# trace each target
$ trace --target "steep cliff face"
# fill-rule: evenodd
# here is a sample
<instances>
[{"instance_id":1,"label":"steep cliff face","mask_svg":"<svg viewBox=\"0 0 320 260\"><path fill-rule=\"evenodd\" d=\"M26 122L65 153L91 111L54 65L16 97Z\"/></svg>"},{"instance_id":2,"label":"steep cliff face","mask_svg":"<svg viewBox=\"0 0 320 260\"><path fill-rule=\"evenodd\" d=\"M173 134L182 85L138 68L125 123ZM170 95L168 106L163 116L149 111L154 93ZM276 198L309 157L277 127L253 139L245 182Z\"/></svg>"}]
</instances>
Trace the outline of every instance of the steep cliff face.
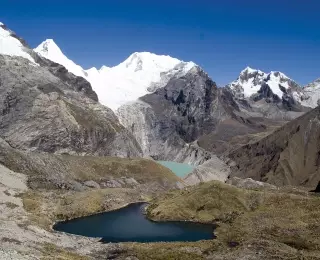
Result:
<instances>
[{"instance_id":1,"label":"steep cliff face","mask_svg":"<svg viewBox=\"0 0 320 260\"><path fill-rule=\"evenodd\" d=\"M153 93L140 97L138 101L121 106L116 113L123 124L136 138L146 156L150 156L154 158L187 161L195 164L199 164L211 157L210 153L220 155L225 154L246 143L257 139L288 121L305 113L308 109L299 103L296 96L298 91L302 95L301 89L295 82L279 72L273 72L268 74L248 68L242 71L238 80L223 88L217 88L217 86L201 68L194 66L186 75L173 75L164 87L155 89ZM189 155L189 148L195 149L194 155Z\"/></svg>"},{"instance_id":2,"label":"steep cliff face","mask_svg":"<svg viewBox=\"0 0 320 260\"><path fill-rule=\"evenodd\" d=\"M165 87L157 89L154 93L143 96L136 102L124 105L118 109L117 114L123 125L134 135L144 151L144 155L163 160L172 160L196 164L200 164L211 157L210 153L206 152L203 148L199 147L197 143L198 138L213 131L221 121L232 117L237 118L235 111L240 111L233 99L231 93L222 89L218 89L216 85L200 67L194 67L186 75L171 78Z\"/></svg>"},{"instance_id":3,"label":"steep cliff face","mask_svg":"<svg viewBox=\"0 0 320 260\"><path fill-rule=\"evenodd\" d=\"M99 104L97 96L87 81L70 73L62 66L39 56L28 47L25 42L2 25L0 29L8 34L2 40L2 44L11 38L17 49L14 53L10 53L12 45L2 48L0 54L0 136L6 140L13 148L36 150L55 153L88 154L98 155L141 156L141 148L134 138L119 122L116 116L110 109Z\"/></svg>"},{"instance_id":4,"label":"steep cliff face","mask_svg":"<svg viewBox=\"0 0 320 260\"><path fill-rule=\"evenodd\" d=\"M303 88L304 96L301 102L304 106L315 108L315 107L320 105L320 78L312 82Z\"/></svg>"},{"instance_id":5,"label":"steep cliff face","mask_svg":"<svg viewBox=\"0 0 320 260\"><path fill-rule=\"evenodd\" d=\"M249 177L259 181L264 181L278 185L303 185L315 187L320 179L320 161L319 157L320 151L320 108L318 107L313 110L298 118L286 124L271 134L258 141L244 146L231 153L229 157L233 163L232 172L231 176L245 177Z\"/></svg>"}]
</instances>

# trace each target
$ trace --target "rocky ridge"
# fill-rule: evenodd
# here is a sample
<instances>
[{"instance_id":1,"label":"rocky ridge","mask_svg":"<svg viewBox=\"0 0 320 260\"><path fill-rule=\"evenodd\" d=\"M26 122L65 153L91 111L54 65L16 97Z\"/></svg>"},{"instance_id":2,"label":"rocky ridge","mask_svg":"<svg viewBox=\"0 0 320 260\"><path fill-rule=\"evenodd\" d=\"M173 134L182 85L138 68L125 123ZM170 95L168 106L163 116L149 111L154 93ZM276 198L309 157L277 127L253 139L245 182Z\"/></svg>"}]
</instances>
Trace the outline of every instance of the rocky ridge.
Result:
<instances>
[{"instance_id":1,"label":"rocky ridge","mask_svg":"<svg viewBox=\"0 0 320 260\"><path fill-rule=\"evenodd\" d=\"M4 38L3 42L12 38L19 42L22 51L30 55L33 59L34 63L23 57L13 55L9 56L0 54L0 136L6 140L10 145L16 148L56 153L87 154L97 155L132 156L141 156L141 148L134 138L119 122L112 110L98 103L97 96L87 81L68 72L65 67L41 57L27 47L26 43L2 25L0 30L6 30L10 36Z\"/></svg>"}]
</instances>

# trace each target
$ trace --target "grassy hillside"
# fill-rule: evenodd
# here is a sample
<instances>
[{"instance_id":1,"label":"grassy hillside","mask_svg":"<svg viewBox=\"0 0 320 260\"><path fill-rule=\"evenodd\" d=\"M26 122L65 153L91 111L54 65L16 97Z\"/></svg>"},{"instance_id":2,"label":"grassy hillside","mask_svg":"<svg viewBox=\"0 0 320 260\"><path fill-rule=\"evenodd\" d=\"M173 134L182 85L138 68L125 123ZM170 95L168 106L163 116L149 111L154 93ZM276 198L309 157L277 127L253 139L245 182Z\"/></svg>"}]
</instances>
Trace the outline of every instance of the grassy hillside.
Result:
<instances>
[{"instance_id":1,"label":"grassy hillside","mask_svg":"<svg viewBox=\"0 0 320 260\"><path fill-rule=\"evenodd\" d=\"M154 161L141 158L128 159L128 158L88 156L59 155L44 153L21 151L12 148L2 141L0 143L0 163L12 170L17 172L21 172L28 175L29 187L34 188L39 188L52 189L64 187L68 189L73 189L77 188L74 182L81 183L90 180L100 183L105 181L124 178L134 178L140 184L154 184L160 189L164 190L176 187L176 183L181 180L167 168L159 164Z\"/></svg>"},{"instance_id":2,"label":"grassy hillside","mask_svg":"<svg viewBox=\"0 0 320 260\"><path fill-rule=\"evenodd\" d=\"M320 253L320 203L320 196L292 189L283 189L273 192L262 190L244 190L226 184L215 182L211 182L179 191L172 192L154 200L148 209L148 216L156 220L187 220L219 224L216 230L217 239L213 241L207 241L196 246L203 253L204 247L210 247L213 255L227 257L222 259L234 259L247 251L248 255L255 252L260 254L261 259L319 259ZM149 247L151 253L153 248Z\"/></svg>"}]
</instances>

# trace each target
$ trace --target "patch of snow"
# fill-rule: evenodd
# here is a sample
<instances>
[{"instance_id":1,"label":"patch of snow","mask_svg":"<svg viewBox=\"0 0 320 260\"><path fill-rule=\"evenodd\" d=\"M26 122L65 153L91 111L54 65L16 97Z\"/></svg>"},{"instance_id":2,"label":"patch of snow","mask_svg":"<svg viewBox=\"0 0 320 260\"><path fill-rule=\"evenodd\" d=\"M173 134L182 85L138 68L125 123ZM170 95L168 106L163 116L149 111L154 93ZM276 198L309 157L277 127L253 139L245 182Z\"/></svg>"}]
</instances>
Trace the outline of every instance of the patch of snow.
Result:
<instances>
[{"instance_id":1,"label":"patch of snow","mask_svg":"<svg viewBox=\"0 0 320 260\"><path fill-rule=\"evenodd\" d=\"M1 21L0 24L0 26L3 26L4 25Z\"/></svg>"},{"instance_id":2,"label":"patch of snow","mask_svg":"<svg viewBox=\"0 0 320 260\"><path fill-rule=\"evenodd\" d=\"M17 56L22 57L27 59L33 63L35 63L34 59L24 50L25 48L21 42L17 39L16 38L11 36L11 32L6 30L1 27L0 28L0 54L2 54L12 56ZM2 22L1 25L3 25Z\"/></svg>"},{"instance_id":3,"label":"patch of snow","mask_svg":"<svg viewBox=\"0 0 320 260\"><path fill-rule=\"evenodd\" d=\"M276 77L276 72L271 72L269 78L270 78L267 82L273 93L277 95L281 98L283 94L279 86L280 85L286 89L290 88L289 87L288 82L284 80L289 80L289 78L285 75L283 73L279 73L278 77L277 75Z\"/></svg>"},{"instance_id":4,"label":"patch of snow","mask_svg":"<svg viewBox=\"0 0 320 260\"><path fill-rule=\"evenodd\" d=\"M252 68L248 66L243 70L242 69L241 73L245 73L246 72L250 74L252 74L256 72L260 73L264 73L260 70L257 70Z\"/></svg>"}]
</instances>

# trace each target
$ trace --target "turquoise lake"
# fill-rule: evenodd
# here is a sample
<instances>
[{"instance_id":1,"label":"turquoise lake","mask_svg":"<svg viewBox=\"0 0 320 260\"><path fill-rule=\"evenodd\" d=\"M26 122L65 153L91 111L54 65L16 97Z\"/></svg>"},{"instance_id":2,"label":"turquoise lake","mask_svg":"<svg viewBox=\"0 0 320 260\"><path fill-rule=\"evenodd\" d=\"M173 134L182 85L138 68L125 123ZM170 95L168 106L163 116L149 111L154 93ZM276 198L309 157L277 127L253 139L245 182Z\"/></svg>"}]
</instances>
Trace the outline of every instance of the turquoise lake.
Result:
<instances>
[{"instance_id":1,"label":"turquoise lake","mask_svg":"<svg viewBox=\"0 0 320 260\"><path fill-rule=\"evenodd\" d=\"M184 177L191 173L194 168L194 166L184 163L180 163L169 161L156 161L159 163L164 166L168 168L179 177L183 178Z\"/></svg>"}]
</instances>

